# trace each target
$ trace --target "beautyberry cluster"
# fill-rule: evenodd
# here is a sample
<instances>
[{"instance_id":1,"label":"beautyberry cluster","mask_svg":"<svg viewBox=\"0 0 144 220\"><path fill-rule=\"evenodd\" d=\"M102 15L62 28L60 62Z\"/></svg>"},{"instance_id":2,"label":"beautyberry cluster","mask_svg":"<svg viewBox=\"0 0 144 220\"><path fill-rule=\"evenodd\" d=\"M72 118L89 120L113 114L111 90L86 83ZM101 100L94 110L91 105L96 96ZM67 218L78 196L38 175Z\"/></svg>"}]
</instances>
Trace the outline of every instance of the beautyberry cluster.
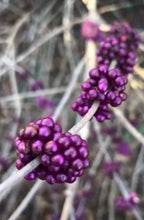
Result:
<instances>
[{"instance_id":1,"label":"beautyberry cluster","mask_svg":"<svg viewBox=\"0 0 144 220\"><path fill-rule=\"evenodd\" d=\"M116 200L116 205L119 210L124 211L131 210L139 204L140 200L138 196L135 192L131 192L128 197L127 199L126 199L122 197L118 197Z\"/></svg>"},{"instance_id":2,"label":"beautyberry cluster","mask_svg":"<svg viewBox=\"0 0 144 220\"><path fill-rule=\"evenodd\" d=\"M32 91L36 91L40 89L44 89L44 86L42 81L41 80L37 80L33 82L32 83L30 86L30 90Z\"/></svg>"},{"instance_id":3,"label":"beautyberry cluster","mask_svg":"<svg viewBox=\"0 0 144 220\"><path fill-rule=\"evenodd\" d=\"M115 67L120 70L122 74L126 75L130 73L133 73L133 68L135 64L136 57L136 53L140 39L137 33L127 24L125 24L115 23L111 28L109 32L108 36L106 36L104 40L100 42L100 47L98 51L97 52L97 60L98 64L105 64L110 65L114 60L116 63Z\"/></svg>"},{"instance_id":4,"label":"beautyberry cluster","mask_svg":"<svg viewBox=\"0 0 144 220\"><path fill-rule=\"evenodd\" d=\"M81 176L83 173L85 168L89 167L88 153L87 142L77 135L73 135L69 132L65 133L62 133L61 126L54 122L52 118L48 117L47 118L39 119L36 121L31 122L24 128L20 130L19 135L15 140L15 147L16 145L18 159L16 161L16 165L17 169L21 169L23 167L35 158L39 156L40 160L40 165L30 173L24 177L28 180L33 180L37 177L41 179L46 181L51 184L58 183L62 183L66 182L71 183L75 181L77 177Z\"/></svg>"},{"instance_id":5,"label":"beautyberry cluster","mask_svg":"<svg viewBox=\"0 0 144 220\"><path fill-rule=\"evenodd\" d=\"M131 50L136 50L138 47L140 40L139 34L134 31L131 26L127 23L122 23L116 22L111 26L110 30L110 34L112 34L123 40Z\"/></svg>"},{"instance_id":6,"label":"beautyberry cluster","mask_svg":"<svg viewBox=\"0 0 144 220\"><path fill-rule=\"evenodd\" d=\"M82 25L81 29L81 33L84 39L87 40L91 40L95 41L99 39L100 35L100 31L97 24L96 23L89 20L85 20Z\"/></svg>"},{"instance_id":7,"label":"beautyberry cluster","mask_svg":"<svg viewBox=\"0 0 144 220\"><path fill-rule=\"evenodd\" d=\"M96 101L100 104L99 105L94 115L95 118L100 122L102 122L107 119L111 119L112 116L108 108L108 104L109 104L114 107L118 106L125 100L127 96L125 92L124 92L126 84L127 84L127 77L123 75L121 75L120 71L117 69L113 69L109 70L107 65L99 65L98 68L92 69L89 73L89 77L87 81L83 82L81 88L82 90L80 95L72 105L72 109L77 112L82 116L84 116L88 111L94 102Z\"/></svg>"}]
</instances>

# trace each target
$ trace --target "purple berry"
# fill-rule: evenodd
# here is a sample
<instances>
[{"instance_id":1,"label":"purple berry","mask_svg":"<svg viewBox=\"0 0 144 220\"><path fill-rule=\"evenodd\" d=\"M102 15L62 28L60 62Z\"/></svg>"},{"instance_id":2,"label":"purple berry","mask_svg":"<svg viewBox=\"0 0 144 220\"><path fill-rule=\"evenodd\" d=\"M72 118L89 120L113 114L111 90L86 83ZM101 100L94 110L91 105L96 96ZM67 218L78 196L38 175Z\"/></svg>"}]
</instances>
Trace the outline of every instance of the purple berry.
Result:
<instances>
[{"instance_id":1,"label":"purple berry","mask_svg":"<svg viewBox=\"0 0 144 220\"><path fill-rule=\"evenodd\" d=\"M53 175L48 174L46 177L46 179L47 183L51 184L55 184L56 182L56 181Z\"/></svg>"},{"instance_id":2,"label":"purple berry","mask_svg":"<svg viewBox=\"0 0 144 220\"><path fill-rule=\"evenodd\" d=\"M78 159L74 160L72 163L72 167L75 171L79 171L83 168L83 164L82 160Z\"/></svg>"},{"instance_id":3,"label":"purple berry","mask_svg":"<svg viewBox=\"0 0 144 220\"><path fill-rule=\"evenodd\" d=\"M53 132L58 133L58 132L62 132L62 129L60 125L59 124L55 124L53 130Z\"/></svg>"},{"instance_id":4,"label":"purple berry","mask_svg":"<svg viewBox=\"0 0 144 220\"><path fill-rule=\"evenodd\" d=\"M88 82L83 82L82 86L82 90L87 91L89 91L91 88L91 84Z\"/></svg>"},{"instance_id":5,"label":"purple berry","mask_svg":"<svg viewBox=\"0 0 144 220\"><path fill-rule=\"evenodd\" d=\"M71 176L70 175L67 179L68 184L69 183L71 183L75 182L76 178L77 177Z\"/></svg>"},{"instance_id":6,"label":"purple berry","mask_svg":"<svg viewBox=\"0 0 144 220\"><path fill-rule=\"evenodd\" d=\"M24 134L23 135L25 139L29 139L34 138L37 134L37 130L34 126L30 125L26 126L26 128L24 130Z\"/></svg>"},{"instance_id":7,"label":"purple berry","mask_svg":"<svg viewBox=\"0 0 144 220\"><path fill-rule=\"evenodd\" d=\"M63 183L67 181L67 176L64 174L57 174L56 177L56 182L59 183Z\"/></svg>"},{"instance_id":8,"label":"purple berry","mask_svg":"<svg viewBox=\"0 0 144 220\"><path fill-rule=\"evenodd\" d=\"M77 152L75 148L73 147L69 147L68 149L64 151L64 154L65 158L70 160L76 158L77 154Z\"/></svg>"},{"instance_id":9,"label":"purple berry","mask_svg":"<svg viewBox=\"0 0 144 220\"><path fill-rule=\"evenodd\" d=\"M89 75L91 79L95 79L94 80L99 78L99 73L97 69L95 68L96 69L92 69L89 71Z\"/></svg>"},{"instance_id":10,"label":"purple berry","mask_svg":"<svg viewBox=\"0 0 144 220\"><path fill-rule=\"evenodd\" d=\"M35 81L35 82L31 84L30 90L33 91L40 90L38 89L43 89L44 87L43 82L40 80L39 80Z\"/></svg>"},{"instance_id":11,"label":"purple berry","mask_svg":"<svg viewBox=\"0 0 144 220\"><path fill-rule=\"evenodd\" d=\"M24 167L24 163L19 159L17 159L16 162L16 168L19 170Z\"/></svg>"},{"instance_id":12,"label":"purple berry","mask_svg":"<svg viewBox=\"0 0 144 220\"><path fill-rule=\"evenodd\" d=\"M79 147L81 145L82 141L82 140L79 135L72 135L71 138L72 144L77 147Z\"/></svg>"},{"instance_id":13,"label":"purple berry","mask_svg":"<svg viewBox=\"0 0 144 220\"><path fill-rule=\"evenodd\" d=\"M38 156L40 159L40 165L36 168L30 173L25 176L25 180L26 179L30 181L33 180L37 177L42 180L46 180L50 184L58 183L62 183L66 182L71 183L75 181L77 177L81 176L85 169L83 164L83 160L87 159L88 153L87 145L86 141L82 140L79 135L73 135L68 132L62 134L61 127L57 124L49 117L48 118L40 119L36 121L30 122L26 128L22 129L19 135L15 140L15 143L17 151L17 156L18 158L16 162L16 167L19 169L23 168L24 166ZM90 105L85 105L83 111L83 112L88 111ZM36 133L32 132L36 130Z\"/></svg>"},{"instance_id":14,"label":"purple berry","mask_svg":"<svg viewBox=\"0 0 144 220\"><path fill-rule=\"evenodd\" d=\"M97 97L97 91L95 89L91 89L88 94L89 94L89 99L91 100L95 100Z\"/></svg>"},{"instance_id":15,"label":"purple berry","mask_svg":"<svg viewBox=\"0 0 144 220\"><path fill-rule=\"evenodd\" d=\"M27 174L24 178L29 181L32 181L36 179L36 175L35 172L30 172L32 173Z\"/></svg>"},{"instance_id":16,"label":"purple berry","mask_svg":"<svg viewBox=\"0 0 144 220\"><path fill-rule=\"evenodd\" d=\"M61 147L63 149L67 149L69 147L70 143L70 138L65 136L61 137L60 137L58 141L58 143Z\"/></svg>"},{"instance_id":17,"label":"purple berry","mask_svg":"<svg viewBox=\"0 0 144 220\"><path fill-rule=\"evenodd\" d=\"M64 162L64 157L62 155L58 154L56 155L54 155L51 159L52 164L56 166L62 166Z\"/></svg>"},{"instance_id":18,"label":"purple berry","mask_svg":"<svg viewBox=\"0 0 144 220\"><path fill-rule=\"evenodd\" d=\"M46 166L50 165L50 156L46 154L42 154L40 158L41 162L44 166Z\"/></svg>"},{"instance_id":19,"label":"purple berry","mask_svg":"<svg viewBox=\"0 0 144 220\"><path fill-rule=\"evenodd\" d=\"M53 128L54 124L54 123L53 119L47 117L47 118L42 119L41 124L44 126L46 126L50 128Z\"/></svg>"},{"instance_id":20,"label":"purple berry","mask_svg":"<svg viewBox=\"0 0 144 220\"><path fill-rule=\"evenodd\" d=\"M50 141L46 143L44 147L44 151L48 154L50 154L50 155L57 152L58 150L58 146L55 141Z\"/></svg>"},{"instance_id":21,"label":"purple berry","mask_svg":"<svg viewBox=\"0 0 144 220\"><path fill-rule=\"evenodd\" d=\"M21 161L22 163L26 164L30 162L32 158L33 157L29 154L26 154L18 153L18 157Z\"/></svg>"},{"instance_id":22,"label":"purple berry","mask_svg":"<svg viewBox=\"0 0 144 220\"><path fill-rule=\"evenodd\" d=\"M37 140L33 142L31 148L32 152L38 154L42 152L43 150L43 142L39 140Z\"/></svg>"},{"instance_id":23,"label":"purple berry","mask_svg":"<svg viewBox=\"0 0 144 220\"><path fill-rule=\"evenodd\" d=\"M101 78L98 82L98 88L100 92L104 93L108 88L108 80L107 82L106 78Z\"/></svg>"},{"instance_id":24,"label":"purple berry","mask_svg":"<svg viewBox=\"0 0 144 220\"><path fill-rule=\"evenodd\" d=\"M95 40L99 39L100 36L100 34L101 36L100 31L97 24L92 21L88 20L85 20L82 25L81 29L81 33L84 39L87 40L91 40L95 41Z\"/></svg>"},{"instance_id":25,"label":"purple berry","mask_svg":"<svg viewBox=\"0 0 144 220\"><path fill-rule=\"evenodd\" d=\"M90 160L87 159L83 160L83 166L84 168L88 168L90 165L89 161Z\"/></svg>"},{"instance_id":26,"label":"purple berry","mask_svg":"<svg viewBox=\"0 0 144 220\"><path fill-rule=\"evenodd\" d=\"M53 172L56 173L60 171L60 166L56 166L51 164L49 167L49 170L52 174Z\"/></svg>"},{"instance_id":27,"label":"purple berry","mask_svg":"<svg viewBox=\"0 0 144 220\"><path fill-rule=\"evenodd\" d=\"M82 147L77 151L79 152L79 156L83 159L87 158L88 156L88 152L86 147Z\"/></svg>"},{"instance_id":28,"label":"purple berry","mask_svg":"<svg viewBox=\"0 0 144 220\"><path fill-rule=\"evenodd\" d=\"M30 152L30 148L28 143L26 143L23 141L21 141L17 147L17 150L21 153L22 153L26 154Z\"/></svg>"}]
</instances>

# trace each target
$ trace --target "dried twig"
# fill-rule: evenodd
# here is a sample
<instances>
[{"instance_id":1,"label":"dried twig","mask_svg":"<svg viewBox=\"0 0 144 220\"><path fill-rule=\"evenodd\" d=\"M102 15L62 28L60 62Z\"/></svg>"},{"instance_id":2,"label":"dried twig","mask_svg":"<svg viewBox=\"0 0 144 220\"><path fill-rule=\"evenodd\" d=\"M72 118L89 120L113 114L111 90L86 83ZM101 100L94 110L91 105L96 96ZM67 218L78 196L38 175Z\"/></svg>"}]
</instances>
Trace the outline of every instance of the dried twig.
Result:
<instances>
[{"instance_id":1,"label":"dried twig","mask_svg":"<svg viewBox=\"0 0 144 220\"><path fill-rule=\"evenodd\" d=\"M139 133L135 127L131 124L130 123L126 118L122 112L123 111L118 110L120 109L112 108L112 110L117 117L120 122L129 132L137 141L143 144L144 144L144 136L140 133Z\"/></svg>"}]
</instances>

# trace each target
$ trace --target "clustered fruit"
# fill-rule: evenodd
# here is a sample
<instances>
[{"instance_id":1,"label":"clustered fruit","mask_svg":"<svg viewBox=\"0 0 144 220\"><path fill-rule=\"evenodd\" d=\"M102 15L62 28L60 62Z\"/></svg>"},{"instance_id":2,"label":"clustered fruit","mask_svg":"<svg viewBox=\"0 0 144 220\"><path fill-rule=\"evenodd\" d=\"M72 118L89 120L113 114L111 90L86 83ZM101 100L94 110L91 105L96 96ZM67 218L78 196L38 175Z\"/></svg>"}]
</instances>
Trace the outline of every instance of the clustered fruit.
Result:
<instances>
[{"instance_id":1,"label":"clustered fruit","mask_svg":"<svg viewBox=\"0 0 144 220\"><path fill-rule=\"evenodd\" d=\"M126 100L127 96L125 92L126 85L128 81L127 78L128 74L133 72L133 68L135 64L135 56L138 46L140 40L138 34L133 31L131 27L127 24L123 24L115 23L105 37L99 44L99 49L97 52L97 61L98 63L97 68L91 69L89 73L89 78L82 84L81 91L80 95L72 105L72 109L78 113L82 116L86 114L91 107L94 102L98 102L98 107L94 115L95 118L100 122L113 118L109 110L108 105L110 105L113 107L119 106L122 102ZM114 66L113 70L110 66Z\"/></svg>"},{"instance_id":2,"label":"clustered fruit","mask_svg":"<svg viewBox=\"0 0 144 220\"><path fill-rule=\"evenodd\" d=\"M84 116L88 111L92 105L95 101L99 102L99 105L94 115L95 118L100 122L102 122L107 119L111 119L112 116L108 108L108 104L109 104L114 107L119 105L125 100L127 96L125 92L124 93L125 87L127 83L127 77L121 74L119 70L120 69L114 69L108 70L108 66L106 65L99 65L98 68L95 68L89 71L89 79L88 77L87 81L83 82L81 88L82 90L80 95L72 105L72 109L77 112L82 116Z\"/></svg>"},{"instance_id":3,"label":"clustered fruit","mask_svg":"<svg viewBox=\"0 0 144 220\"><path fill-rule=\"evenodd\" d=\"M58 183L62 183L66 182L71 183L75 181L77 177L81 176L83 173L85 168L89 167L89 160L87 159L88 155L88 151L87 142L77 135L73 135L69 132L63 133L62 132L61 126L54 122L52 118L48 117L47 118L39 119L36 121L31 122L24 128L19 131L19 136L15 140L15 144L17 152L17 156L16 165L17 169L21 169L35 158L39 156L40 160L40 165L30 173L24 177L28 180L33 180L37 177L41 179L41 180L45 180L50 184Z\"/></svg>"},{"instance_id":4,"label":"clustered fruit","mask_svg":"<svg viewBox=\"0 0 144 220\"><path fill-rule=\"evenodd\" d=\"M119 106L122 102L126 100L127 96L125 92L126 85L128 81L127 78L128 74L133 72L133 68L135 64L136 51L138 47L139 37L128 24L123 24L115 23L107 34L101 34L97 26L97 25L90 21L85 21L82 27L81 32L85 39L90 40L101 40L97 54L97 61L98 63L97 68L90 69L88 79L82 83L80 95L72 105L72 109L77 112L83 117L90 109L94 102L98 102L98 107L95 112L94 117L100 122L113 118L109 109L109 104L113 107ZM48 182L49 184L69 182L70 183L74 182L76 178L81 176L86 168L89 166L87 142L77 135L72 135L70 132L62 133L61 126L54 122L52 118L47 117L29 123L26 127L20 130L19 135L15 140L15 144L17 151L17 156L16 165L17 169L20 169L37 157L41 160L39 166L30 173L25 176L25 179L29 180L33 180L37 177ZM113 177L113 173L119 171L119 166L114 162L110 163L106 163L104 167L105 173L111 178ZM31 85L31 90L35 91L39 89L43 89L43 83L38 80ZM45 104L45 100L38 100L41 105Z\"/></svg>"},{"instance_id":5,"label":"clustered fruit","mask_svg":"<svg viewBox=\"0 0 144 220\"><path fill-rule=\"evenodd\" d=\"M120 70L121 74L128 75L126 74L133 73L133 68L136 62L136 53L140 39L139 40L139 35L127 24L126 23L122 24L118 23L115 23L111 28L108 34L109 35L105 37L105 39L101 41L99 45L99 49L97 52L97 59L98 65L101 64L105 64L110 65L113 61L116 62L115 66Z\"/></svg>"},{"instance_id":6,"label":"clustered fruit","mask_svg":"<svg viewBox=\"0 0 144 220\"><path fill-rule=\"evenodd\" d=\"M121 196L116 199L116 204L117 208L121 211L124 211L131 210L139 204L140 200L138 196L135 192L131 192L128 196L127 200L126 198L122 197Z\"/></svg>"},{"instance_id":7,"label":"clustered fruit","mask_svg":"<svg viewBox=\"0 0 144 220\"><path fill-rule=\"evenodd\" d=\"M95 41L99 39L101 35L101 33L97 24L94 22L90 20L85 20L82 25L81 30L81 34L85 40L90 40Z\"/></svg>"}]
</instances>

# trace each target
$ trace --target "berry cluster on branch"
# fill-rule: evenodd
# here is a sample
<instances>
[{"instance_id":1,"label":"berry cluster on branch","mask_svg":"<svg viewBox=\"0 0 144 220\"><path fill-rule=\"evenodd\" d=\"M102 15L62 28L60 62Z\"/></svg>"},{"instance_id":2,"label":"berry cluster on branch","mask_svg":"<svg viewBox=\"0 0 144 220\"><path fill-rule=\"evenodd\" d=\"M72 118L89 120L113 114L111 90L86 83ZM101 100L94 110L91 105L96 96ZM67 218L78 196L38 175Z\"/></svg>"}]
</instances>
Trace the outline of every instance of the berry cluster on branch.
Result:
<instances>
[{"instance_id":1,"label":"berry cluster on branch","mask_svg":"<svg viewBox=\"0 0 144 220\"><path fill-rule=\"evenodd\" d=\"M82 116L83 116L87 113L93 102L97 101L99 105L94 115L95 118L100 122L111 119L112 116L107 105L111 105L113 107L119 106L122 102L126 100L127 96L125 92L127 81L128 83L128 74L133 73L133 68L135 64L137 48L140 40L138 35L129 25L125 23L121 24L117 22L110 28L109 32L103 35L102 39L99 43L99 48L97 52L97 67L89 71L89 77L86 81L82 83L81 91L80 95L72 105L71 108ZM86 20L86 26L90 26L86 28L82 28L82 32L85 39L86 39L86 35L89 40L93 39L89 37L90 30L88 31L91 27L88 22ZM94 28L92 24L93 34L97 34L101 31L95 31L96 27ZM111 65L114 66L111 70ZM85 25L82 26L85 27Z\"/></svg>"},{"instance_id":2,"label":"berry cluster on branch","mask_svg":"<svg viewBox=\"0 0 144 220\"><path fill-rule=\"evenodd\" d=\"M108 104L109 104L114 107L119 106L122 102L122 101L126 100L127 94L123 91L125 90L125 86L127 83L127 77L122 75L121 74L119 70L120 69L114 69L108 70L108 66L106 65L99 65L98 68L92 69L89 73L89 77L86 81L82 83L82 90L80 95L72 105L72 109L77 112L82 116L84 116L88 111L93 103L93 102L97 101L99 102L99 106L94 115L95 118L100 122L102 122L107 119L111 119L112 116L108 108Z\"/></svg>"},{"instance_id":3,"label":"berry cluster on branch","mask_svg":"<svg viewBox=\"0 0 144 220\"><path fill-rule=\"evenodd\" d=\"M136 53L140 39L137 33L135 33L129 25L116 23L110 28L109 32L105 33L100 33L98 26L88 21L83 24L81 32L85 39L90 40L99 40L99 48L97 52L97 67L90 70L89 73L89 77L86 81L82 83L80 95L72 105L72 109L82 116L85 116L93 106L95 102L98 103L98 108L94 110L93 116L100 122L113 118L109 109L109 104L113 107L119 106L127 97L125 91L128 80L128 74L133 72L133 68L135 64ZM62 132L61 126L54 122L52 118L49 117L30 122L25 128L21 129L18 136L15 140L15 144L18 158L16 162L17 169L20 169L37 157L39 157L40 163L38 167L24 177L28 180L33 180L37 177L48 182L49 184L69 182L68 183L75 182L76 178L81 176L86 168L89 166L87 142L77 135L74 135L69 132L63 133ZM106 174L111 178L113 177L113 172L119 172L119 166L114 163L105 163L104 169ZM34 91L44 86L38 81L32 85L31 90Z\"/></svg>"},{"instance_id":4,"label":"berry cluster on branch","mask_svg":"<svg viewBox=\"0 0 144 220\"><path fill-rule=\"evenodd\" d=\"M122 75L127 75L131 73L133 73L133 68L136 62L136 54L138 46L140 39L138 34L127 24L126 23L122 24L121 24L117 22L112 25L110 30L108 34L109 35L105 37L105 39L101 41L99 45L99 49L97 52L97 59L98 65L101 64L105 64L109 65L114 61L116 62L115 67L119 69Z\"/></svg>"},{"instance_id":5,"label":"berry cluster on branch","mask_svg":"<svg viewBox=\"0 0 144 220\"><path fill-rule=\"evenodd\" d=\"M89 160L87 159L88 155L88 151L87 142L78 135L73 135L69 132L63 133L62 132L61 126L54 122L52 118L48 117L47 118L39 119L36 121L31 122L24 128L20 130L19 135L15 140L16 149L18 158L16 161L16 165L17 169L21 169L23 167L28 163L34 159L39 156L40 160L40 165L34 170L24 177L29 181L33 180L37 177L42 180L46 180L49 184L69 182L70 183L75 182L76 178L82 175L85 168L89 167Z\"/></svg>"}]
</instances>

